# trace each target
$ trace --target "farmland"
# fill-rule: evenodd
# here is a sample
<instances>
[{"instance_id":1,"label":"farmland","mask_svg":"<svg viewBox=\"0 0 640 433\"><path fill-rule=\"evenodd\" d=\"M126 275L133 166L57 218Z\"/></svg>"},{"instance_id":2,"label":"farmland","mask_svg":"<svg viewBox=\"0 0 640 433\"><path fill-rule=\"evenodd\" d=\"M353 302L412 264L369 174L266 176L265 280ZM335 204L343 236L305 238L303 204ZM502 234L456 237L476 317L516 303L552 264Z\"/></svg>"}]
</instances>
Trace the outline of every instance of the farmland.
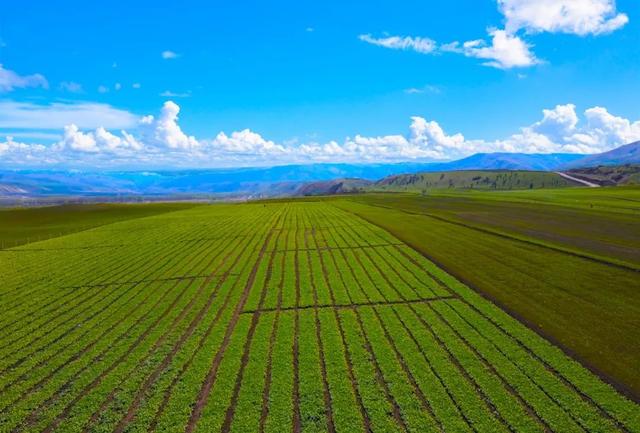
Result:
<instances>
[{"instance_id":1,"label":"farmland","mask_svg":"<svg viewBox=\"0 0 640 433\"><path fill-rule=\"evenodd\" d=\"M193 432L374 431L529 432L640 431L640 408L556 347L430 261L397 237L353 213L357 206L374 208L362 203L325 201L285 202L201 206L116 222L0 251L0 432Z\"/></svg>"},{"instance_id":2,"label":"farmland","mask_svg":"<svg viewBox=\"0 0 640 433\"><path fill-rule=\"evenodd\" d=\"M117 204L100 204L68 205L26 208L12 208L0 209L0 248L11 247L35 241L47 239L119 221L153 215L193 207L194 203L182 202L173 203Z\"/></svg>"},{"instance_id":3,"label":"farmland","mask_svg":"<svg viewBox=\"0 0 640 433\"><path fill-rule=\"evenodd\" d=\"M640 188L580 188L508 192L442 193L425 196L396 194L362 195L339 201L337 205L381 226L418 250L466 284L486 296L571 353L591 368L640 398L640 341L638 337L640 296L640 217Z\"/></svg>"}]
</instances>

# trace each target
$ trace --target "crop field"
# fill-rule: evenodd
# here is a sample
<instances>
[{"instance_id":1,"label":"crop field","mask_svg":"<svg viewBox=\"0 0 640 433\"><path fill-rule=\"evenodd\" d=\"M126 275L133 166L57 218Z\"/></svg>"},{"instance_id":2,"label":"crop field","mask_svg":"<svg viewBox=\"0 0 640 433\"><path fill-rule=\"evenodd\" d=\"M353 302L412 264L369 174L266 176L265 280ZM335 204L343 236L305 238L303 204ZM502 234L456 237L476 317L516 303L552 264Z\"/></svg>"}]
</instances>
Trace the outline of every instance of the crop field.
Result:
<instances>
[{"instance_id":1,"label":"crop field","mask_svg":"<svg viewBox=\"0 0 640 433\"><path fill-rule=\"evenodd\" d=\"M0 208L0 249L3 249L55 237L88 229L102 225L129 219L147 216L194 207L196 203L183 202L163 203L126 204L115 203L107 204L85 204L77 205L73 204L25 208Z\"/></svg>"},{"instance_id":2,"label":"crop field","mask_svg":"<svg viewBox=\"0 0 640 433\"><path fill-rule=\"evenodd\" d=\"M482 294L576 357L581 362L638 400L640 393L640 188L578 188L497 192L410 194L362 194L331 201L336 205L387 230L473 289Z\"/></svg>"},{"instance_id":3,"label":"crop field","mask_svg":"<svg viewBox=\"0 0 640 433\"><path fill-rule=\"evenodd\" d=\"M292 202L204 206L112 223L84 231L0 251L0 432L340 432L363 431L386 432L640 432L640 408L547 341L386 231L328 202Z\"/></svg>"}]
</instances>

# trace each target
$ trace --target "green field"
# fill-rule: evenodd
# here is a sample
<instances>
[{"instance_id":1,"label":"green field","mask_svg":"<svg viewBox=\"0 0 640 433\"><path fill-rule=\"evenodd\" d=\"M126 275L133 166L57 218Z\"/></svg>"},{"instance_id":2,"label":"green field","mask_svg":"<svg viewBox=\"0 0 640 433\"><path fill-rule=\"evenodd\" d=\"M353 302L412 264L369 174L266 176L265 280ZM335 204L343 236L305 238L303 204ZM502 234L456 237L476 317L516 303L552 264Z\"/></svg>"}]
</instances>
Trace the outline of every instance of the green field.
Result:
<instances>
[{"instance_id":1,"label":"green field","mask_svg":"<svg viewBox=\"0 0 640 433\"><path fill-rule=\"evenodd\" d=\"M640 390L640 190L635 188L565 189L513 192L432 194L425 196L392 194L364 195L334 203L383 227L433 260L449 272L518 317L604 376L638 398Z\"/></svg>"},{"instance_id":2,"label":"green field","mask_svg":"<svg viewBox=\"0 0 640 433\"><path fill-rule=\"evenodd\" d=\"M0 432L197 432L372 431L529 432L640 431L640 408L554 346L415 251L397 237L353 214L355 210L383 208L343 201L297 202L204 206L119 222L0 251Z\"/></svg>"},{"instance_id":3,"label":"green field","mask_svg":"<svg viewBox=\"0 0 640 433\"><path fill-rule=\"evenodd\" d=\"M0 208L0 249L16 246L32 242L51 238L119 221L153 215L171 211L191 208L197 204L176 202L174 203L118 204L70 205L27 208Z\"/></svg>"}]
</instances>

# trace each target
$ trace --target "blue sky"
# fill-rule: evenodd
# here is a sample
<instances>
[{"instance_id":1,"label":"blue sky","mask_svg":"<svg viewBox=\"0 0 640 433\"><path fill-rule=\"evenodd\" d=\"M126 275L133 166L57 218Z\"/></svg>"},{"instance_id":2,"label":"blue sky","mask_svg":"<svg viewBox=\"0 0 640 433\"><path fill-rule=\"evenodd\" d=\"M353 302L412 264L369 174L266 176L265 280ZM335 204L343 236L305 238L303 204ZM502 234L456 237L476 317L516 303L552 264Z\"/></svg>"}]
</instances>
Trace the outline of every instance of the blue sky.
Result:
<instances>
[{"instance_id":1,"label":"blue sky","mask_svg":"<svg viewBox=\"0 0 640 433\"><path fill-rule=\"evenodd\" d=\"M527 0L315 2L212 2L112 1L101 7L92 1L8 2L1 7L0 28L0 167L196 167L338 161L446 160L482 151L563 152L594 153L640 138L640 4L634 0Z\"/></svg>"}]
</instances>

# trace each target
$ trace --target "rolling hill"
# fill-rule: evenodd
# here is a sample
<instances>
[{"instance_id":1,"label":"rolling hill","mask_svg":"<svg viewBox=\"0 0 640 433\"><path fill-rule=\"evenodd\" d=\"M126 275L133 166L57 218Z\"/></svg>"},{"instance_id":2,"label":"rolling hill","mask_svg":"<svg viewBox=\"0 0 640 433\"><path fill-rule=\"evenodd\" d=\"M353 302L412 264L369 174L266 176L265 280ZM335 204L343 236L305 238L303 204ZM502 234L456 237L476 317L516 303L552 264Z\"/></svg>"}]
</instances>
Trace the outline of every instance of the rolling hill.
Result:
<instances>
[{"instance_id":1,"label":"rolling hill","mask_svg":"<svg viewBox=\"0 0 640 433\"><path fill-rule=\"evenodd\" d=\"M359 179L374 181L407 173L435 173L439 177L442 172L486 170L554 171L596 166L640 163L640 141L597 155L562 154L480 153L458 160L446 162L415 162L364 164L316 164L263 167L178 170L134 171L30 170L0 170L0 197L31 197L78 196L82 197L203 195L248 198L306 194L330 193L334 187L338 191L348 190L348 182L340 186L335 185L346 179ZM477 173L468 178L466 174L447 177L446 181L471 187L484 188L504 179L504 174L499 180L492 175L486 180L487 173ZM520 174L511 181L506 181L505 186L512 188L539 187L543 185L555 185L556 176L551 174L546 180L541 180L540 174L533 176ZM387 188L399 182L405 182L404 177L398 177L396 181L388 180L380 186ZM449 187L448 183L444 184L431 178L424 181L439 187Z\"/></svg>"},{"instance_id":2,"label":"rolling hill","mask_svg":"<svg viewBox=\"0 0 640 433\"><path fill-rule=\"evenodd\" d=\"M373 185L373 182L365 179L334 179L336 180L313 182L304 184L297 190L295 195L306 196L343 194L360 192L367 187Z\"/></svg>"},{"instance_id":3,"label":"rolling hill","mask_svg":"<svg viewBox=\"0 0 640 433\"><path fill-rule=\"evenodd\" d=\"M492 171L471 170L463 171L421 173L400 175L387 177L377 182L367 189L374 191L420 191L434 189L469 189L492 190L531 189L574 186L578 184L566 179L555 173L540 171Z\"/></svg>"},{"instance_id":4,"label":"rolling hill","mask_svg":"<svg viewBox=\"0 0 640 433\"><path fill-rule=\"evenodd\" d=\"M570 170L567 173L574 177L603 186L624 185L635 185L640 184L640 164L629 164L618 166L603 166L582 168Z\"/></svg>"}]
</instances>

